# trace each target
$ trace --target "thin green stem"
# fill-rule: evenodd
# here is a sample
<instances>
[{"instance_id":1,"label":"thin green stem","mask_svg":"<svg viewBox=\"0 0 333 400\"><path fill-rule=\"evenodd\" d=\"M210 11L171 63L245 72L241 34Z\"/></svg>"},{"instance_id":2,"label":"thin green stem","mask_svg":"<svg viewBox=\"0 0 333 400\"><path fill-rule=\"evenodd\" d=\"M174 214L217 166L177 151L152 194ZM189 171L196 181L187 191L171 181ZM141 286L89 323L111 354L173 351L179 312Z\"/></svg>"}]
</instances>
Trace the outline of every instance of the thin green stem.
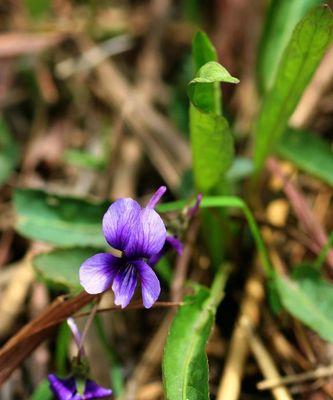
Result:
<instances>
[{"instance_id":1,"label":"thin green stem","mask_svg":"<svg viewBox=\"0 0 333 400\"><path fill-rule=\"evenodd\" d=\"M266 247L255 219L252 213L245 202L238 197L232 196L207 196L202 199L200 206L200 208L237 208L241 210L246 218L251 232L255 241L261 261L265 274L271 278L274 274L274 270L269 258ZM158 206L158 211L163 212L168 212L181 210L186 205L186 201L177 201L170 203L162 204Z\"/></svg>"}]
</instances>

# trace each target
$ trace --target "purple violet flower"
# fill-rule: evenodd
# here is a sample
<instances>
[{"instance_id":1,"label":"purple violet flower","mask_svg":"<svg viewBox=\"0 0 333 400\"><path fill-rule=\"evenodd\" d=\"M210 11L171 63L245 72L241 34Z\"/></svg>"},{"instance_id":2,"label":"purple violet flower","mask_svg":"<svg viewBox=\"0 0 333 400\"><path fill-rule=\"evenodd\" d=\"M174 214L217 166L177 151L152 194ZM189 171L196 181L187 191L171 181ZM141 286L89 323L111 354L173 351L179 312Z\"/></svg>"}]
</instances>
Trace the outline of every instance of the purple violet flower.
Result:
<instances>
[{"instance_id":1,"label":"purple violet flower","mask_svg":"<svg viewBox=\"0 0 333 400\"><path fill-rule=\"evenodd\" d=\"M102 387L98 385L93 381L88 379L85 380L85 384L83 394L80 394L77 389L77 384L74 376L62 379L58 377L54 374L49 374L48 379L50 383L50 387L57 400L89 400L100 399L108 397L112 394L112 390Z\"/></svg>"},{"instance_id":2,"label":"purple violet flower","mask_svg":"<svg viewBox=\"0 0 333 400\"><path fill-rule=\"evenodd\" d=\"M119 199L110 206L103 218L103 232L106 240L112 248L122 251L122 257L117 257L108 253L99 253L86 260L80 267L80 283L88 293L93 294L101 293L112 287L115 297L115 303L123 308L127 306L133 297L138 280L141 280L141 288L144 307L150 308L158 298L160 293L160 282L149 264L149 260L160 253L166 241L166 226L154 208L167 189L163 186L157 190L148 203L143 209L136 201L130 198Z\"/></svg>"}]
</instances>

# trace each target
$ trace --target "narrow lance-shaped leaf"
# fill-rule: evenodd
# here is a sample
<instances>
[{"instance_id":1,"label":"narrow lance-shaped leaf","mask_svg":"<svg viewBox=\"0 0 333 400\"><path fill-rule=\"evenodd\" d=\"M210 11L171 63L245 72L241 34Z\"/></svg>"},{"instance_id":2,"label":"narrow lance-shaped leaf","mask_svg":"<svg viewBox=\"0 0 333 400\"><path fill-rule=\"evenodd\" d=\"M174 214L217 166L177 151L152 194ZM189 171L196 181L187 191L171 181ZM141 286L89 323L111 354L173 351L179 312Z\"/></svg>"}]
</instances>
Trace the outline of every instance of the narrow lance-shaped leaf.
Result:
<instances>
[{"instance_id":1,"label":"narrow lance-shaped leaf","mask_svg":"<svg viewBox=\"0 0 333 400\"><path fill-rule=\"evenodd\" d=\"M261 169L269 152L275 149L276 142L281 136L287 127L288 121L296 106L303 92L306 87L332 39L333 21L332 14L328 7L322 6L311 10L298 24L293 33L290 41L282 57L274 84L269 93L265 96L255 130L255 141L254 158L256 171Z\"/></svg>"},{"instance_id":2,"label":"narrow lance-shaped leaf","mask_svg":"<svg viewBox=\"0 0 333 400\"><path fill-rule=\"evenodd\" d=\"M223 265L215 277L211 290L198 285L195 294L186 298L185 303L178 311L171 326L164 351L163 364L163 377L165 390L166 400L209 400L208 372L208 363L205 349L207 341L213 325L216 311L218 305L221 301L226 280L229 274L229 266Z\"/></svg>"},{"instance_id":3,"label":"narrow lance-shaped leaf","mask_svg":"<svg viewBox=\"0 0 333 400\"><path fill-rule=\"evenodd\" d=\"M195 78L189 84L188 92L191 103L190 108L190 130L194 176L196 185L198 190L206 193L217 185L232 163L234 155L234 149L233 138L227 120L222 116L221 101L221 94L219 85L221 82L238 83L237 79L232 77L226 69L215 61L216 57L214 49L207 36L199 32L193 42L193 46L194 60L197 68L200 67ZM200 65L203 61L207 61L204 65Z\"/></svg>"},{"instance_id":4,"label":"narrow lance-shaped leaf","mask_svg":"<svg viewBox=\"0 0 333 400\"><path fill-rule=\"evenodd\" d=\"M322 4L323 0L271 0L262 35L258 60L258 70L260 85L264 92L271 88L274 81L281 57L289 41L293 31L296 25L311 7Z\"/></svg>"}]
</instances>

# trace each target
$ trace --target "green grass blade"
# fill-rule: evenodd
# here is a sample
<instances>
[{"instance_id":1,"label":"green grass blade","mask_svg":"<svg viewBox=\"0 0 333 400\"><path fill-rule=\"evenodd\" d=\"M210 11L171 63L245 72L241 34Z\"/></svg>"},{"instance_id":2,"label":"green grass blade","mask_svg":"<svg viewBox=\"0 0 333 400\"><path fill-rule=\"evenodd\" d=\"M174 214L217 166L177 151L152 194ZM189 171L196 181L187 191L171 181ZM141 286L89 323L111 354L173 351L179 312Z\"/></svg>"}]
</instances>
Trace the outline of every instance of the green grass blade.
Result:
<instances>
[{"instance_id":1,"label":"green grass blade","mask_svg":"<svg viewBox=\"0 0 333 400\"><path fill-rule=\"evenodd\" d=\"M260 88L265 92L270 89L274 81L282 54L288 44L295 26L302 18L310 8L321 4L323 0L271 0L262 36L258 58L258 73Z\"/></svg>"},{"instance_id":2,"label":"green grass blade","mask_svg":"<svg viewBox=\"0 0 333 400\"><path fill-rule=\"evenodd\" d=\"M255 139L254 158L255 168L257 172L262 168L265 160L270 151L274 149L276 141L280 138L287 126L290 117L296 107L301 96L332 39L333 21L331 10L326 6L321 6L311 10L297 25L293 33L290 41L281 59L274 84L269 93L265 96L257 122L255 132Z\"/></svg>"}]
</instances>

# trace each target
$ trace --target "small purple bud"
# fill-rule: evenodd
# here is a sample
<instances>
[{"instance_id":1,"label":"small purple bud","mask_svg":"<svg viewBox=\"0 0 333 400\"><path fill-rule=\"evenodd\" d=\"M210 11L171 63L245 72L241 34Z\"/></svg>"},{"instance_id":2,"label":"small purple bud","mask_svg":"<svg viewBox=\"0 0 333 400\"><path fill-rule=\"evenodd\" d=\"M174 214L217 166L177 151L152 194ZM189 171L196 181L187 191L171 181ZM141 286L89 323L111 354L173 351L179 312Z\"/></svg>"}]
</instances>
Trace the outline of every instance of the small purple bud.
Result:
<instances>
[{"instance_id":1,"label":"small purple bud","mask_svg":"<svg viewBox=\"0 0 333 400\"><path fill-rule=\"evenodd\" d=\"M154 208L166 191L168 189L164 186L161 186L154 194L149 201L146 207L150 208Z\"/></svg>"},{"instance_id":2,"label":"small purple bud","mask_svg":"<svg viewBox=\"0 0 333 400\"><path fill-rule=\"evenodd\" d=\"M77 326L73 318L72 317L68 317L70 318L67 318L67 323L69 327L71 330L73 337L78 349L79 356L81 357L85 356L81 335Z\"/></svg>"},{"instance_id":3,"label":"small purple bud","mask_svg":"<svg viewBox=\"0 0 333 400\"><path fill-rule=\"evenodd\" d=\"M195 203L192 207L188 209L187 213L188 217L192 218L198 213L201 201L202 201L202 197L203 197L202 193L199 193L197 196L196 202Z\"/></svg>"}]
</instances>

